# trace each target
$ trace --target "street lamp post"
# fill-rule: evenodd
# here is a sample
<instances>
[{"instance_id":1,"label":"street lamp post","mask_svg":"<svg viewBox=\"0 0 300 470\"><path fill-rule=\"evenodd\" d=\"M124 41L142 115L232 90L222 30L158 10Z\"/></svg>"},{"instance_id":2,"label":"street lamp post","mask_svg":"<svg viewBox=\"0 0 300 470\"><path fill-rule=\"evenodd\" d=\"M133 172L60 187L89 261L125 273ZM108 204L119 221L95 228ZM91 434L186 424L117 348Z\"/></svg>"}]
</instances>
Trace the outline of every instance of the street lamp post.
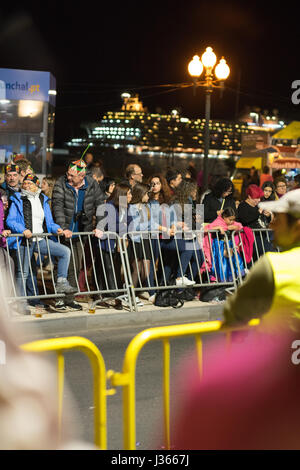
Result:
<instances>
[{"instance_id":1,"label":"street lamp post","mask_svg":"<svg viewBox=\"0 0 300 470\"><path fill-rule=\"evenodd\" d=\"M209 127L211 103L211 94L214 88L220 88L224 86L223 81L229 77L230 70L224 58L221 59L219 63L215 66L217 58L211 47L207 47L200 60L199 56L195 55L188 65L188 70L193 79L195 86L201 86L205 87L205 118L204 141L203 177L203 192L208 188L208 161L210 138ZM202 82L197 80L200 76L205 68L205 78Z\"/></svg>"}]
</instances>

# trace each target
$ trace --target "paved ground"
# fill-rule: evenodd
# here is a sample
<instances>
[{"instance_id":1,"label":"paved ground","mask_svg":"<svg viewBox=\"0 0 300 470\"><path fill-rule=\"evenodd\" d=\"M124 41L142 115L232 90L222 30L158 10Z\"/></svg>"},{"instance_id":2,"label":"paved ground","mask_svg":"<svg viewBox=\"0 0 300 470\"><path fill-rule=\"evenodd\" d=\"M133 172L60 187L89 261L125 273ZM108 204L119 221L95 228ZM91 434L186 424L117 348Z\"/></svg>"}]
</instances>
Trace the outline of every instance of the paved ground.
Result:
<instances>
[{"instance_id":1,"label":"paved ground","mask_svg":"<svg viewBox=\"0 0 300 470\"><path fill-rule=\"evenodd\" d=\"M130 312L128 308L124 306L123 310L117 310L112 306L97 306L94 313L89 313L89 308L88 297L85 302L80 302L83 308L82 311L57 312L53 310L49 313L44 313L39 317L36 316L33 307L31 315L20 315L12 317L12 322L22 328L23 333L30 332L32 335L36 329L36 334L42 331L44 333L60 333L72 328L73 331L79 331L100 328L109 328L121 326L140 326L151 327L164 324L205 321L222 319L222 310L223 304L214 302L207 303L197 300L186 302L183 307L177 309L173 308L163 308L155 306L147 300L143 299L144 307L139 307L138 312Z\"/></svg>"}]
</instances>

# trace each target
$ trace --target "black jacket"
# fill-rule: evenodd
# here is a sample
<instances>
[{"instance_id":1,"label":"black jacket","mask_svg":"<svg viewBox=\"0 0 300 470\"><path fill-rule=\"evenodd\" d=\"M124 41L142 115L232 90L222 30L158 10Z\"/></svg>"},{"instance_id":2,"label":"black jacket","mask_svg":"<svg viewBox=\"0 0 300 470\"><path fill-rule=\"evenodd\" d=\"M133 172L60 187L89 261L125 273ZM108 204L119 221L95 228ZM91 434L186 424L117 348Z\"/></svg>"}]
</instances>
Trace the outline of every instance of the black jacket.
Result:
<instances>
[{"instance_id":1,"label":"black jacket","mask_svg":"<svg viewBox=\"0 0 300 470\"><path fill-rule=\"evenodd\" d=\"M67 186L67 180L65 176L59 177L54 186L52 196L52 211L55 222L64 230L69 229L76 210L76 202L73 190ZM82 231L87 232L91 232L93 229L93 217L96 212L97 206L104 202L103 195L98 183L92 177L86 176L87 187L85 190L82 215L81 216L81 223Z\"/></svg>"},{"instance_id":2,"label":"black jacket","mask_svg":"<svg viewBox=\"0 0 300 470\"><path fill-rule=\"evenodd\" d=\"M222 202L211 192L205 196L203 201L204 209L204 222L206 223L210 223L214 221L217 217L217 211L221 210ZM230 196L229 196L225 198L225 203L224 201L223 209L230 207L232 207L236 212L236 207L234 199Z\"/></svg>"}]
</instances>

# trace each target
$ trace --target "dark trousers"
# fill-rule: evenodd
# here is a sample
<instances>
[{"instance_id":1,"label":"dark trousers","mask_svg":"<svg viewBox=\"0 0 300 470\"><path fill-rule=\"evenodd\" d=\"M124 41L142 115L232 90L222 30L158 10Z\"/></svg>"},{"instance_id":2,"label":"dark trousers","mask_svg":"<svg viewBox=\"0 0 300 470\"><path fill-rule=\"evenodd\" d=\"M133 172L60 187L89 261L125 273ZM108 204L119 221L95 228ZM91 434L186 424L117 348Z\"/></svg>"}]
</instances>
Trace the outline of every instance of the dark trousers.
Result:
<instances>
[{"instance_id":1,"label":"dark trousers","mask_svg":"<svg viewBox=\"0 0 300 470\"><path fill-rule=\"evenodd\" d=\"M99 290L117 290L123 288L122 284L121 273L121 260L120 253L116 251L112 252L101 250L97 239L96 238L93 246L95 261L96 281L95 279L96 291L98 283ZM120 294L117 293L111 293L107 295L114 297Z\"/></svg>"}]
</instances>

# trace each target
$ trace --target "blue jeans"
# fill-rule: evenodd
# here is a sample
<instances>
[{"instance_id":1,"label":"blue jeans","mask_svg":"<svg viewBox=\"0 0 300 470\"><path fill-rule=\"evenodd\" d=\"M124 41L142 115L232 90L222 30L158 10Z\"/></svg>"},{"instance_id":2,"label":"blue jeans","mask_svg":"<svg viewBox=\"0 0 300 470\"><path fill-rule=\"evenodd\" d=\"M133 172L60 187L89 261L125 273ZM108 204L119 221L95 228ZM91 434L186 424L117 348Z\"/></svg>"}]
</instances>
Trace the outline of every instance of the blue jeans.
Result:
<instances>
[{"instance_id":1,"label":"blue jeans","mask_svg":"<svg viewBox=\"0 0 300 470\"><path fill-rule=\"evenodd\" d=\"M163 252L164 256L164 268L166 280L167 281L169 280L172 273L176 271L176 278L184 276L190 262L194 253L191 247L190 242L184 239L173 239L167 240L161 240L161 248ZM177 247L175 246L177 241Z\"/></svg>"},{"instance_id":2,"label":"blue jeans","mask_svg":"<svg viewBox=\"0 0 300 470\"><path fill-rule=\"evenodd\" d=\"M26 296L26 282L30 273L30 261L34 252L44 255L48 254L48 246L49 246L50 257L58 258L57 271L57 277L67 278L71 252L69 248L61 244L48 239L48 245L45 239L32 242L28 247L20 244L16 254L17 260L16 280L20 295Z\"/></svg>"}]
</instances>

